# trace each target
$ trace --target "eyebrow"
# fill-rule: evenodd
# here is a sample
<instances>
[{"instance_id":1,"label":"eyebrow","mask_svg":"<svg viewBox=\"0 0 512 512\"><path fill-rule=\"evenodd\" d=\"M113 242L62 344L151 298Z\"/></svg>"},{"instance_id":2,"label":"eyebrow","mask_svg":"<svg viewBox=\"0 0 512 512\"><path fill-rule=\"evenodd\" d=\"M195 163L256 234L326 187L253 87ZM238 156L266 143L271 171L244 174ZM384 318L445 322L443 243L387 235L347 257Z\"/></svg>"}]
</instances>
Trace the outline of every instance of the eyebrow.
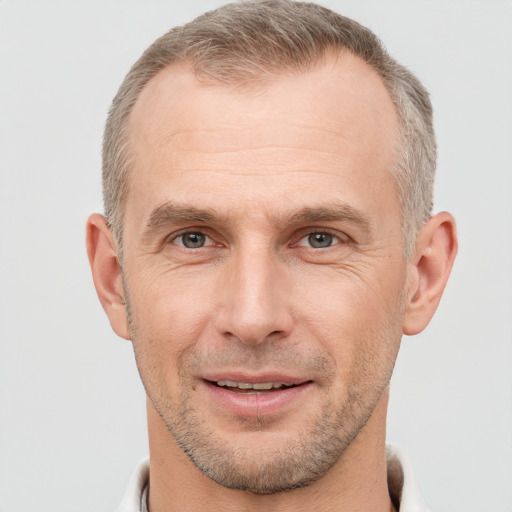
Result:
<instances>
[{"instance_id":1,"label":"eyebrow","mask_svg":"<svg viewBox=\"0 0 512 512\"><path fill-rule=\"evenodd\" d=\"M325 206L315 207L305 207L294 213L288 218L287 223L292 224L304 224L310 222L347 221L360 227L369 230L371 224L367 215L363 212L345 203L336 203Z\"/></svg>"},{"instance_id":2,"label":"eyebrow","mask_svg":"<svg viewBox=\"0 0 512 512\"><path fill-rule=\"evenodd\" d=\"M150 237L153 232L157 231L162 227L174 224L185 223L191 222L201 224L206 224L219 223L220 219L218 214L214 210L183 206L171 201L169 201L159 206L152 211L147 222L143 232L143 238Z\"/></svg>"},{"instance_id":3,"label":"eyebrow","mask_svg":"<svg viewBox=\"0 0 512 512\"><path fill-rule=\"evenodd\" d=\"M304 207L296 211L290 211L278 214L271 213L267 214L270 222L274 227L300 225L309 223L342 221L348 222L366 230L370 231L371 223L367 215L363 212L343 202L339 202L317 207L312 206ZM169 201L155 208L150 215L143 232L143 238L148 238L156 231L163 227L175 224L186 223L220 225L229 223L233 216L229 215L221 215L213 209L205 209L181 205L173 201Z\"/></svg>"}]
</instances>

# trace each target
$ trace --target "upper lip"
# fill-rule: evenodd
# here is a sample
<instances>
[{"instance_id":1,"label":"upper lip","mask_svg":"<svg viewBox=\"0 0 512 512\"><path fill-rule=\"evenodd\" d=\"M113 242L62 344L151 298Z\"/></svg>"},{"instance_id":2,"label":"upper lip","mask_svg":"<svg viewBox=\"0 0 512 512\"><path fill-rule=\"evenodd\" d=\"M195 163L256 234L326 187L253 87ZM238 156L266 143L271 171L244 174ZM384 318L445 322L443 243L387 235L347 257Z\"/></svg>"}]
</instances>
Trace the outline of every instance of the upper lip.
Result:
<instances>
[{"instance_id":1,"label":"upper lip","mask_svg":"<svg viewBox=\"0 0 512 512\"><path fill-rule=\"evenodd\" d=\"M218 372L206 373L202 375L203 379L211 382L226 381L231 381L239 383L255 384L264 383L280 383L290 385L299 385L311 381L311 379L299 376L294 376L289 374L277 372L254 373L250 372L230 371Z\"/></svg>"}]
</instances>

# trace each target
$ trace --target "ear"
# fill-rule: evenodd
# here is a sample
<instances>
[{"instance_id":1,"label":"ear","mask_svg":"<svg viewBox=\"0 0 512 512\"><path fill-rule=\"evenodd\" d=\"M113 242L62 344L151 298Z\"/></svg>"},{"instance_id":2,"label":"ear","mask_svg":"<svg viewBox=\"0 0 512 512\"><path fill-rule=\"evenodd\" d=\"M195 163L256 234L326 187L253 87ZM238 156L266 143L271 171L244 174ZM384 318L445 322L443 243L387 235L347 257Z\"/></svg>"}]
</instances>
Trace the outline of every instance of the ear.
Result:
<instances>
[{"instance_id":1,"label":"ear","mask_svg":"<svg viewBox=\"0 0 512 512\"><path fill-rule=\"evenodd\" d=\"M105 218L99 214L94 214L89 217L86 226L86 238L87 250L94 283L98 297L109 319L111 325L116 334L125 339L130 339L121 273L121 271L111 230L108 226Z\"/></svg>"},{"instance_id":2,"label":"ear","mask_svg":"<svg viewBox=\"0 0 512 512\"><path fill-rule=\"evenodd\" d=\"M450 274L457 251L457 240L455 220L448 212L442 212L431 217L417 236L415 253L408 266L408 291L403 333L409 335L414 335L424 330L435 313Z\"/></svg>"}]
</instances>

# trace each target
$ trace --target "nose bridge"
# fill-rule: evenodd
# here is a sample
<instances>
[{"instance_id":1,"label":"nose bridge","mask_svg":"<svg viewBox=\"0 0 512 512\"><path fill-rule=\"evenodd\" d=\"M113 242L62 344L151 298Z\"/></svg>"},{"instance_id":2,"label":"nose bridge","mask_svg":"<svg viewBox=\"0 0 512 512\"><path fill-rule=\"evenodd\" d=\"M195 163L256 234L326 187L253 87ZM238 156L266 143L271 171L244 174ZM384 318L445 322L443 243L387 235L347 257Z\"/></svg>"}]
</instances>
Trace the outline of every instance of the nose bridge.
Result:
<instances>
[{"instance_id":1,"label":"nose bridge","mask_svg":"<svg viewBox=\"0 0 512 512\"><path fill-rule=\"evenodd\" d=\"M291 328L291 318L286 294L283 290L286 272L274 251L264 243L248 243L242 244L233 252L229 262L226 266L221 285L221 308L218 315L217 328L223 335L232 335L242 342L248 344L255 344L263 342L270 336L287 336Z\"/></svg>"}]
</instances>

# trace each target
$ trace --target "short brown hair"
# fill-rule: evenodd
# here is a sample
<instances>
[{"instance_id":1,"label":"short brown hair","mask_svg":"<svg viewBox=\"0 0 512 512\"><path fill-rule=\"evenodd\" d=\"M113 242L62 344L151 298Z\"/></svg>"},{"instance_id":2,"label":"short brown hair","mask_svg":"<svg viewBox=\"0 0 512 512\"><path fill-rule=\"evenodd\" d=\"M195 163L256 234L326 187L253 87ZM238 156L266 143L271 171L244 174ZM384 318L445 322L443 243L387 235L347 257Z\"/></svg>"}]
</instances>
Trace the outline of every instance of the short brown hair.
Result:
<instances>
[{"instance_id":1,"label":"short brown hair","mask_svg":"<svg viewBox=\"0 0 512 512\"><path fill-rule=\"evenodd\" d=\"M412 251L417 230L430 217L436 159L436 145L432 122L432 108L427 91L417 78L406 68L395 61L372 32L357 22L316 4L283 0L257 0L229 4L207 13L182 26L173 28L151 45L129 71L112 103L105 129L103 148L103 190L106 216L120 250L122 241L124 202L129 185L130 155L128 140L128 127L130 114L142 89L159 71L173 63L182 62L190 66L201 81L223 84L262 84L288 71L308 71L328 53L347 50L363 60L378 73L386 87L395 106L400 126L400 139L392 172L400 199L406 256Z\"/></svg>"}]
</instances>

